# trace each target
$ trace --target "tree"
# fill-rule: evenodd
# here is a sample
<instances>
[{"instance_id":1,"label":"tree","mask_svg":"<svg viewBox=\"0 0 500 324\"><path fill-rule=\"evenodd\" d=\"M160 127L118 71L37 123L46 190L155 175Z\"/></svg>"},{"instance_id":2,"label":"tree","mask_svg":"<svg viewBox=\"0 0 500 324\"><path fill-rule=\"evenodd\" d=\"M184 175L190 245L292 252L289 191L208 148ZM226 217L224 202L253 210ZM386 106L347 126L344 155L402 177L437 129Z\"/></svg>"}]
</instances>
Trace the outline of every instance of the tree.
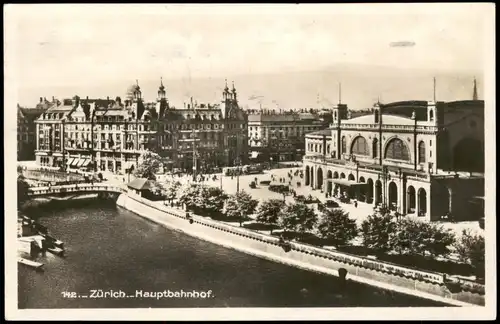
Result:
<instances>
[{"instance_id":1,"label":"tree","mask_svg":"<svg viewBox=\"0 0 500 324\"><path fill-rule=\"evenodd\" d=\"M184 184L180 189L180 191L178 195L179 202L185 205L187 209L193 208L197 204L196 199L200 194L200 186L195 184Z\"/></svg>"},{"instance_id":2,"label":"tree","mask_svg":"<svg viewBox=\"0 0 500 324\"><path fill-rule=\"evenodd\" d=\"M306 204L302 203L294 203L286 206L280 215L278 223L285 231L296 231L302 234L314 228L317 221L317 216L312 208L309 208Z\"/></svg>"},{"instance_id":3,"label":"tree","mask_svg":"<svg viewBox=\"0 0 500 324\"><path fill-rule=\"evenodd\" d=\"M241 227L244 218L249 215L254 213L258 205L258 201L252 198L252 196L246 192L242 190L233 195L230 195L226 202L225 209L226 216L229 218L233 218L238 219Z\"/></svg>"},{"instance_id":4,"label":"tree","mask_svg":"<svg viewBox=\"0 0 500 324\"><path fill-rule=\"evenodd\" d=\"M24 176L20 175L17 179L17 191L18 207L21 207L28 199L29 185L25 179Z\"/></svg>"},{"instance_id":5,"label":"tree","mask_svg":"<svg viewBox=\"0 0 500 324\"><path fill-rule=\"evenodd\" d=\"M331 210L325 209L319 222L317 228L318 232L322 238L327 240L333 244L336 247L346 244L357 237L358 231L356 221L349 218L349 214L340 209Z\"/></svg>"},{"instance_id":6,"label":"tree","mask_svg":"<svg viewBox=\"0 0 500 324\"><path fill-rule=\"evenodd\" d=\"M485 255L485 241L484 236L477 234L472 233L471 230L463 230L462 234L457 240L454 245L454 247L461 261L470 265L474 268L475 275L482 278L484 277Z\"/></svg>"},{"instance_id":7,"label":"tree","mask_svg":"<svg viewBox=\"0 0 500 324\"><path fill-rule=\"evenodd\" d=\"M192 210L196 213L205 213L212 214L218 212L223 209L225 199L226 201L227 195L219 188L206 186L198 184L189 184L182 187L178 196L181 203L185 204L187 208Z\"/></svg>"},{"instance_id":8,"label":"tree","mask_svg":"<svg viewBox=\"0 0 500 324\"><path fill-rule=\"evenodd\" d=\"M396 230L394 234L390 236L390 247L401 255L425 255L426 246L426 242L429 238L428 224L409 217L405 217L396 223Z\"/></svg>"},{"instance_id":9,"label":"tree","mask_svg":"<svg viewBox=\"0 0 500 324\"><path fill-rule=\"evenodd\" d=\"M153 194L158 196L163 195L163 185L159 183L156 181L150 181L150 189L149 189Z\"/></svg>"},{"instance_id":10,"label":"tree","mask_svg":"<svg viewBox=\"0 0 500 324\"><path fill-rule=\"evenodd\" d=\"M361 225L361 233L363 245L367 248L372 249L377 253L384 253L390 250L390 238L396 231L396 224L393 217L387 213L379 213L368 216L368 218L363 221Z\"/></svg>"},{"instance_id":11,"label":"tree","mask_svg":"<svg viewBox=\"0 0 500 324\"><path fill-rule=\"evenodd\" d=\"M452 247L456 240L455 236L451 229L446 229L441 225L430 223L429 226L429 238L426 242L426 250L430 255L434 257L445 256L449 255L451 251L449 247Z\"/></svg>"},{"instance_id":12,"label":"tree","mask_svg":"<svg viewBox=\"0 0 500 324\"><path fill-rule=\"evenodd\" d=\"M218 187L202 186L201 195L200 197L201 199L199 206L205 211L212 214L217 213L223 210L224 204L227 198L227 194L223 190Z\"/></svg>"},{"instance_id":13,"label":"tree","mask_svg":"<svg viewBox=\"0 0 500 324\"><path fill-rule=\"evenodd\" d=\"M162 193L165 197L165 199L171 201L175 199L179 194L179 190L180 190L182 186L180 182L174 180L170 180L164 183L160 183Z\"/></svg>"},{"instance_id":14,"label":"tree","mask_svg":"<svg viewBox=\"0 0 500 324\"><path fill-rule=\"evenodd\" d=\"M277 199L271 199L263 202L260 206L257 213L257 219L256 217L257 222L266 224L277 225L279 216L282 211L286 206L285 202L281 200ZM272 234L272 227L271 232Z\"/></svg>"},{"instance_id":15,"label":"tree","mask_svg":"<svg viewBox=\"0 0 500 324\"><path fill-rule=\"evenodd\" d=\"M155 175L158 171L160 167L161 162L161 158L158 154L148 150L141 154L138 160L138 167L134 170L134 174L136 177L145 178L152 180L156 179Z\"/></svg>"},{"instance_id":16,"label":"tree","mask_svg":"<svg viewBox=\"0 0 500 324\"><path fill-rule=\"evenodd\" d=\"M437 256L449 254L449 248L455 240L452 232L434 224L407 216L396 223L396 233L390 237L391 245L399 254L426 256L426 252L433 256Z\"/></svg>"}]
</instances>

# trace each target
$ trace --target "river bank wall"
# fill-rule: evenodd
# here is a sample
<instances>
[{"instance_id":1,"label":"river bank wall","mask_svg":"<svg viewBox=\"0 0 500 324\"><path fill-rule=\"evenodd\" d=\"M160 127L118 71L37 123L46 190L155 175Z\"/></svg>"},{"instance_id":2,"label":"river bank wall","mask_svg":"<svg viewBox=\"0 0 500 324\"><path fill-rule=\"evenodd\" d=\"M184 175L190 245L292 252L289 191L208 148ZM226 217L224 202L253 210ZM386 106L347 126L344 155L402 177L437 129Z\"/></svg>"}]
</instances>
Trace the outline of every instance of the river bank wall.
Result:
<instances>
[{"instance_id":1,"label":"river bank wall","mask_svg":"<svg viewBox=\"0 0 500 324\"><path fill-rule=\"evenodd\" d=\"M120 194L117 200L117 205L154 222L203 240L273 261L308 270L338 276L338 270L342 268L348 271L347 279L384 289L398 292L457 306L485 306L484 294L468 291L451 292L445 284L443 274L410 269L388 263L323 249L301 243L291 242L288 248L284 248L275 237L218 222L205 217L193 215L188 219L185 212L152 202L134 194Z\"/></svg>"}]
</instances>

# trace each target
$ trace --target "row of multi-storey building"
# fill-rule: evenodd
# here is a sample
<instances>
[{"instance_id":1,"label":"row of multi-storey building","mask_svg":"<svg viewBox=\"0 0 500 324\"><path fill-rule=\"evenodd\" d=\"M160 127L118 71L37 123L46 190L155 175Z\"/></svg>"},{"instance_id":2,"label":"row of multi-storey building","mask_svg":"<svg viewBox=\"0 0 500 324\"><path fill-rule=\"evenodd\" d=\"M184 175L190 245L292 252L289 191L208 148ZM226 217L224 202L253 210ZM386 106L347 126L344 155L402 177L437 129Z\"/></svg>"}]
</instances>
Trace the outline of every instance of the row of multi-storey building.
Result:
<instances>
[{"instance_id":1,"label":"row of multi-storey building","mask_svg":"<svg viewBox=\"0 0 500 324\"><path fill-rule=\"evenodd\" d=\"M339 195L376 205L385 205L403 214L413 214L433 220L448 217L457 220L473 218L485 213L481 202L484 195L484 101L478 100L476 82L474 81L473 99L469 100L448 102L432 101L408 101L386 104L376 103L368 115L349 118L347 105L340 104L332 109L333 121L330 128L306 135L306 153L304 159L305 184L315 190L321 190L326 194Z\"/></svg>"},{"instance_id":2,"label":"row of multi-storey building","mask_svg":"<svg viewBox=\"0 0 500 324\"><path fill-rule=\"evenodd\" d=\"M248 137L249 153L252 161L261 162L301 161L305 153L305 135L309 133L323 129L328 128L331 121L331 112L315 110L284 111L268 110L248 110Z\"/></svg>"},{"instance_id":3,"label":"row of multi-storey building","mask_svg":"<svg viewBox=\"0 0 500 324\"><path fill-rule=\"evenodd\" d=\"M139 156L146 149L159 153L164 159L164 165L191 171L195 163L198 170L256 162L301 161L304 154L305 134L327 128L331 121L331 113L314 109L295 111L280 111L264 109L254 110L240 108L234 83L231 90L226 86L222 94L222 102L215 104L199 104L192 99L181 108L176 108L169 103L165 87L161 81L156 102L144 102L139 84L129 86L124 101L120 98L94 99L76 97L69 99L47 101L43 97L35 109L18 108L18 159L24 160L35 159L41 166L80 168L118 172L124 172L136 164Z\"/></svg>"},{"instance_id":4,"label":"row of multi-storey building","mask_svg":"<svg viewBox=\"0 0 500 324\"><path fill-rule=\"evenodd\" d=\"M129 87L125 100L118 97L111 99L93 99L76 97L64 100L44 111L35 122L36 126L36 149L35 154L37 163L43 166L78 168L86 168L116 172L125 172L136 167L140 154L146 150L152 150L162 157L165 166L176 167L188 170L195 168L199 170L245 163L248 155L247 132L248 123L246 114L238 105L236 88L231 90L226 86L222 95L222 101L217 104L199 104L191 101L182 108L177 108L170 105L166 95L166 89L161 82L156 103L144 103L140 86L136 84Z\"/></svg>"},{"instance_id":5,"label":"row of multi-storey building","mask_svg":"<svg viewBox=\"0 0 500 324\"><path fill-rule=\"evenodd\" d=\"M50 107L56 104L56 101L53 97L51 102L44 98L40 98L39 103L33 108L26 108L18 105L17 110L17 158L19 161L30 160L35 160L36 140L36 126L35 122L38 117Z\"/></svg>"}]
</instances>

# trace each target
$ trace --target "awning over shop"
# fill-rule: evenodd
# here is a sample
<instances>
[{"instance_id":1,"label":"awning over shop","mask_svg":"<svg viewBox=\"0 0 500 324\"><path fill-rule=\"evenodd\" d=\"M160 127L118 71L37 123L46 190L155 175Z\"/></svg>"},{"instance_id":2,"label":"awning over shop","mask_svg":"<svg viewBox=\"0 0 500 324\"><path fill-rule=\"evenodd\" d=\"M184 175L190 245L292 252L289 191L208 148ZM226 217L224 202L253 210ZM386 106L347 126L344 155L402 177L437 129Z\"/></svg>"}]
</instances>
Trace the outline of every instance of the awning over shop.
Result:
<instances>
[{"instance_id":1,"label":"awning over shop","mask_svg":"<svg viewBox=\"0 0 500 324\"><path fill-rule=\"evenodd\" d=\"M76 166L80 160L81 159L75 158L74 159L71 163L70 166Z\"/></svg>"},{"instance_id":2,"label":"awning over shop","mask_svg":"<svg viewBox=\"0 0 500 324\"><path fill-rule=\"evenodd\" d=\"M89 165L91 161L90 159L85 159L82 165L82 167L85 167Z\"/></svg>"},{"instance_id":3,"label":"awning over shop","mask_svg":"<svg viewBox=\"0 0 500 324\"><path fill-rule=\"evenodd\" d=\"M336 184L343 186L351 187L358 186L362 186L367 185L367 183L363 183L351 181L343 179L326 179L329 180Z\"/></svg>"},{"instance_id":4,"label":"awning over shop","mask_svg":"<svg viewBox=\"0 0 500 324\"><path fill-rule=\"evenodd\" d=\"M71 165L71 163L76 159L74 158L69 158L66 163L67 165Z\"/></svg>"},{"instance_id":5,"label":"awning over shop","mask_svg":"<svg viewBox=\"0 0 500 324\"><path fill-rule=\"evenodd\" d=\"M76 164L77 167L81 167L85 161L85 159L80 159L78 162L77 166Z\"/></svg>"},{"instance_id":6,"label":"awning over shop","mask_svg":"<svg viewBox=\"0 0 500 324\"><path fill-rule=\"evenodd\" d=\"M252 151L251 154L251 158L257 158L260 154L260 152L256 151Z\"/></svg>"}]
</instances>

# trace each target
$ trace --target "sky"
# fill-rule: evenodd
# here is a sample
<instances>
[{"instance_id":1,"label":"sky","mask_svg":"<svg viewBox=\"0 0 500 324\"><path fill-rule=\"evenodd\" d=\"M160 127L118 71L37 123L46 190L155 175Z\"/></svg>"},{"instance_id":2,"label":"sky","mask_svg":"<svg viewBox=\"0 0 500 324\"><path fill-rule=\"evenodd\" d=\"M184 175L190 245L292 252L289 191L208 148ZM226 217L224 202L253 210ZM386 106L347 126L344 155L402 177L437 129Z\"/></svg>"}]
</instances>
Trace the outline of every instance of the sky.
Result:
<instances>
[{"instance_id":1,"label":"sky","mask_svg":"<svg viewBox=\"0 0 500 324\"><path fill-rule=\"evenodd\" d=\"M111 92L124 92L125 86L138 80L182 80L188 84L199 78L219 78L213 89L220 89L223 78L234 79L244 75L288 74L298 71L319 71L340 65L362 67L382 66L399 71L431 71L472 75L483 73L484 65L485 34L484 14L487 6L468 4L424 5L363 5L203 5L120 5L12 5L6 9L8 21L6 27L11 36L6 43L12 54L11 58L20 103L29 104L42 95L52 96L57 90L42 94L50 89L64 89L64 94L94 91L95 95L102 95L96 89L109 87ZM390 46L395 42L406 42L407 46ZM316 95L314 89L310 89L309 98ZM156 89L151 88L148 94L154 96ZM110 97L124 93L109 93ZM254 89L244 89L250 94Z\"/></svg>"}]
</instances>

